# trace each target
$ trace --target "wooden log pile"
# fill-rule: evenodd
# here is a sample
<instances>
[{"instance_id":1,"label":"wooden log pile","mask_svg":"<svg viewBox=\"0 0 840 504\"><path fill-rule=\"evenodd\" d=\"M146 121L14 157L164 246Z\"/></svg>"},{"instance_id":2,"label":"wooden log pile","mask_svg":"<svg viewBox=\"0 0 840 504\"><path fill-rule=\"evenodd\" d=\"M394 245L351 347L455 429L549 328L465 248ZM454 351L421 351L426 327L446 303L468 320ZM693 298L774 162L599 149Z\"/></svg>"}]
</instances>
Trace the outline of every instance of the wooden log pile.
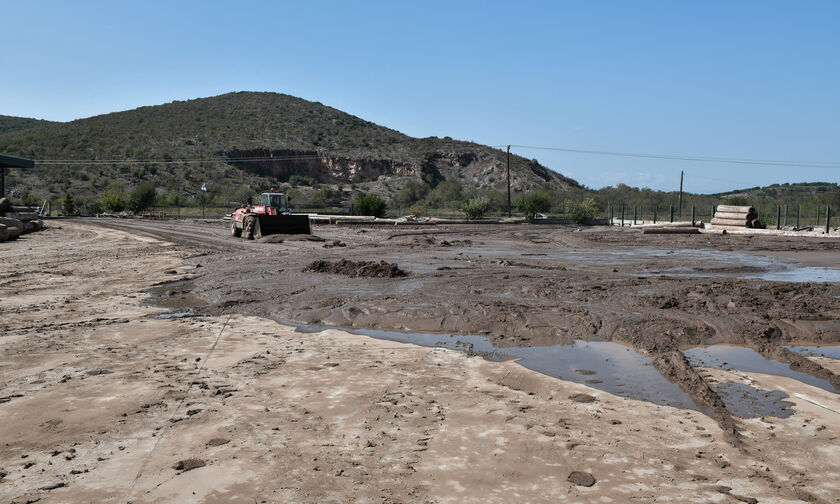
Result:
<instances>
[{"instance_id":1,"label":"wooden log pile","mask_svg":"<svg viewBox=\"0 0 840 504\"><path fill-rule=\"evenodd\" d=\"M41 230L44 226L37 213L32 208L12 205L7 198L0 198L0 242L17 239L22 234Z\"/></svg>"},{"instance_id":2,"label":"wooden log pile","mask_svg":"<svg viewBox=\"0 0 840 504\"><path fill-rule=\"evenodd\" d=\"M642 234L700 234L700 228L703 225L701 221L695 221L694 223L688 222L661 223L654 226L650 226L642 228Z\"/></svg>"},{"instance_id":3,"label":"wooden log pile","mask_svg":"<svg viewBox=\"0 0 840 504\"><path fill-rule=\"evenodd\" d=\"M759 221L757 211L752 207L744 206L718 205L710 224L715 228L729 229L744 228L752 228L761 229L765 227Z\"/></svg>"}]
</instances>

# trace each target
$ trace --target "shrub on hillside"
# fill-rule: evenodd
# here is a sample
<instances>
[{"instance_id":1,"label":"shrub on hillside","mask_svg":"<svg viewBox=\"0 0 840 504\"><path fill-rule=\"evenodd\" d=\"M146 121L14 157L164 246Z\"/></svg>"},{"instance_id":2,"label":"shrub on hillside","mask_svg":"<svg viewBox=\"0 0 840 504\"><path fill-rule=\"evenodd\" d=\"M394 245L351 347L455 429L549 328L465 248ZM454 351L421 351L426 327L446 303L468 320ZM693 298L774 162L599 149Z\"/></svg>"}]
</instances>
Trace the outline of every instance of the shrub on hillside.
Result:
<instances>
[{"instance_id":1,"label":"shrub on hillside","mask_svg":"<svg viewBox=\"0 0 840 504\"><path fill-rule=\"evenodd\" d=\"M488 198L479 196L463 202L460 209L469 219L477 219L483 217L489 209L490 202Z\"/></svg>"},{"instance_id":2,"label":"shrub on hillside","mask_svg":"<svg viewBox=\"0 0 840 504\"><path fill-rule=\"evenodd\" d=\"M61 200L63 214L66 216L74 216L78 214L78 210L74 196L72 192L67 192Z\"/></svg>"},{"instance_id":3,"label":"shrub on hillside","mask_svg":"<svg viewBox=\"0 0 840 504\"><path fill-rule=\"evenodd\" d=\"M426 184L416 180L412 180L407 183L400 189L394 197L394 202L396 206L403 207L410 207L425 197L429 191L429 186Z\"/></svg>"},{"instance_id":4,"label":"shrub on hillside","mask_svg":"<svg viewBox=\"0 0 840 504\"><path fill-rule=\"evenodd\" d=\"M150 182L140 182L131 195L128 202L128 206L131 211L135 213L139 213L143 211L154 203L156 195L155 187Z\"/></svg>"},{"instance_id":5,"label":"shrub on hillside","mask_svg":"<svg viewBox=\"0 0 840 504\"><path fill-rule=\"evenodd\" d=\"M37 196L34 195L28 191L24 191L21 197L21 204L24 206L34 206L40 203Z\"/></svg>"},{"instance_id":6,"label":"shrub on hillside","mask_svg":"<svg viewBox=\"0 0 840 504\"><path fill-rule=\"evenodd\" d=\"M582 223L591 220L595 218L599 210L594 198L590 197L582 201L566 200L564 201L565 212L575 223Z\"/></svg>"},{"instance_id":7,"label":"shrub on hillside","mask_svg":"<svg viewBox=\"0 0 840 504\"><path fill-rule=\"evenodd\" d=\"M434 190L430 191L426 198L429 206L435 208L458 208L463 198L463 188L460 182L451 178L437 185Z\"/></svg>"},{"instance_id":8,"label":"shrub on hillside","mask_svg":"<svg viewBox=\"0 0 840 504\"><path fill-rule=\"evenodd\" d=\"M418 204L417 204L410 207L408 212L412 215L419 216L427 215L428 211L427 208L422 205Z\"/></svg>"},{"instance_id":9,"label":"shrub on hillside","mask_svg":"<svg viewBox=\"0 0 840 504\"><path fill-rule=\"evenodd\" d=\"M356 212L360 215L372 216L379 217L383 216L386 208L386 204L377 194L360 194L355 200L354 204Z\"/></svg>"},{"instance_id":10,"label":"shrub on hillside","mask_svg":"<svg viewBox=\"0 0 840 504\"><path fill-rule=\"evenodd\" d=\"M103 193L100 201L103 209L110 212L122 212L126 207L126 197L124 187L122 184L114 182L110 184Z\"/></svg>"}]
</instances>

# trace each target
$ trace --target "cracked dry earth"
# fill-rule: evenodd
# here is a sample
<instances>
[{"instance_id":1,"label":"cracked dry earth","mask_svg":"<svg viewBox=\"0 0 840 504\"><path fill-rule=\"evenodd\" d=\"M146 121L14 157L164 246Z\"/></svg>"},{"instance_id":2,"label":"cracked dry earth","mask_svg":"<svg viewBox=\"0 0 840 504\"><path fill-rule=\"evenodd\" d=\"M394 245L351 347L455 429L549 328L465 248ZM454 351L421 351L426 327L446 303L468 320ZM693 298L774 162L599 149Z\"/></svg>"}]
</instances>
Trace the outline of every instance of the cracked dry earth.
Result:
<instances>
[{"instance_id":1,"label":"cracked dry earth","mask_svg":"<svg viewBox=\"0 0 840 504\"><path fill-rule=\"evenodd\" d=\"M379 340L334 329L303 334L253 313L209 309L188 317L158 318L168 310L143 304L149 288L165 282L199 278L242 290L272 274L239 276L212 268L212 263L262 255L262 268L272 261L310 262L322 244L302 241L276 246L237 241L227 251L225 239L187 240L181 235L115 229L73 221L56 221L46 230L0 247L0 502L460 502L838 502L840 494L839 406L835 394L782 377L703 367L698 372L707 383L739 382L788 391L796 413L788 417L734 418L737 440L707 414L630 399L530 371L514 362L491 362L453 350ZM320 234L333 234L354 246L347 231L315 230ZM838 371L834 359L813 358L823 367Z\"/></svg>"}]
</instances>

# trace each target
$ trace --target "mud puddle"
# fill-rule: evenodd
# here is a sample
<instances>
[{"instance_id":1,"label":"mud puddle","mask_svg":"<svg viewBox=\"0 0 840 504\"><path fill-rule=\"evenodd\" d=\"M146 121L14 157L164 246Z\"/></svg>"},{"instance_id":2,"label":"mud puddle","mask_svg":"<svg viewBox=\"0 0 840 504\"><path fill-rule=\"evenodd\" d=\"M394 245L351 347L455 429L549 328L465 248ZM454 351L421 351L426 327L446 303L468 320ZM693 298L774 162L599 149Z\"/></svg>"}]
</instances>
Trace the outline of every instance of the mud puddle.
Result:
<instances>
[{"instance_id":1,"label":"mud puddle","mask_svg":"<svg viewBox=\"0 0 840 504\"><path fill-rule=\"evenodd\" d=\"M169 282L154 286L144 291L150 295L140 303L144 306L150 306L172 310L172 313L159 314L154 317L158 318L179 318L193 315L192 309L207 305L206 301L193 294L194 286L194 282L192 279Z\"/></svg>"},{"instance_id":2,"label":"mud puddle","mask_svg":"<svg viewBox=\"0 0 840 504\"><path fill-rule=\"evenodd\" d=\"M152 316L152 318L161 319L172 319L189 317L195 314L191 311L185 311L181 312L170 312L157 314Z\"/></svg>"},{"instance_id":3,"label":"mud puddle","mask_svg":"<svg viewBox=\"0 0 840 504\"><path fill-rule=\"evenodd\" d=\"M796 346L785 346L785 348L805 356L811 356L826 357L840 360L840 345L821 345L817 346L803 345L798 345Z\"/></svg>"},{"instance_id":4,"label":"mud puddle","mask_svg":"<svg viewBox=\"0 0 840 504\"><path fill-rule=\"evenodd\" d=\"M657 270L645 270L641 276L665 274L676 276L707 277L732 277L740 279L751 279L784 282L840 282L840 269L826 267L804 266L792 261L782 260L777 258L746 253L688 249L682 249L667 252L653 251L647 255L658 258L669 257L679 260L682 264L691 264L691 266L679 266Z\"/></svg>"},{"instance_id":5,"label":"mud puddle","mask_svg":"<svg viewBox=\"0 0 840 504\"><path fill-rule=\"evenodd\" d=\"M721 369L733 369L746 372L753 372L788 377L807 384L821 388L830 392L839 392L826 380L814 377L808 374L792 370L787 364L766 358L749 348L729 345L715 345L707 347L696 347L683 350L683 352L693 366L710 367Z\"/></svg>"},{"instance_id":6,"label":"mud puddle","mask_svg":"<svg viewBox=\"0 0 840 504\"><path fill-rule=\"evenodd\" d=\"M748 253L698 249L635 248L627 250L593 250L567 249L552 251L542 255L545 259L566 262L570 261L585 264L617 264L640 268L639 276L655 276L660 275L702 277L724 277L785 282L840 282L840 269L820 266L804 266L795 261ZM462 252L479 256L533 256L534 254L516 250L484 249L473 247L458 248ZM653 269L646 266L654 260L662 266Z\"/></svg>"},{"instance_id":7,"label":"mud puddle","mask_svg":"<svg viewBox=\"0 0 840 504\"><path fill-rule=\"evenodd\" d=\"M759 416L770 416L782 418L786 418L794 414L793 402L785 401L789 396L783 392L775 390L761 390L742 383L730 382L725 382L718 385L716 389L729 411L743 418L755 418Z\"/></svg>"},{"instance_id":8,"label":"mud puddle","mask_svg":"<svg viewBox=\"0 0 840 504\"><path fill-rule=\"evenodd\" d=\"M637 353L632 349L619 344L603 340L575 340L574 344L543 347L496 347L486 337L478 335L458 335L423 333L410 333L365 329L355 329L299 324L277 320L281 324L296 327L299 332L312 333L330 329L335 329L385 340L416 344L428 347L441 347L463 351L469 355L477 355L492 361L515 360L522 366L546 375L582 384L620 396L686 409L700 410L691 398L676 384L666 380L652 364L652 360Z\"/></svg>"}]
</instances>

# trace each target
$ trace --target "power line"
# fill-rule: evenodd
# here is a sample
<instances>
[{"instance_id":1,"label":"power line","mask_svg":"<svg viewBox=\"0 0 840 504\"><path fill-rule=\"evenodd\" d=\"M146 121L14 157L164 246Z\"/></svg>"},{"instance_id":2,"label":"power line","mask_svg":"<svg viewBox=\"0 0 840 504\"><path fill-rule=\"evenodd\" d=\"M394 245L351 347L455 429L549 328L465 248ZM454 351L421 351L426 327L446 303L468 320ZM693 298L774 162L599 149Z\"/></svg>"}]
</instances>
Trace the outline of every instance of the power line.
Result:
<instances>
[{"instance_id":1,"label":"power line","mask_svg":"<svg viewBox=\"0 0 840 504\"><path fill-rule=\"evenodd\" d=\"M519 145L510 145L510 147L523 149L544 150L582 154L683 161L772 166L822 168L831 169L840 169L840 162L830 161L800 161L764 159L734 158L688 155L682 155L575 149L558 147ZM159 165L217 163L228 164L240 162L268 162L309 160L320 159L324 155L314 154L262 157L169 159L54 159L36 160L34 164L45 166L70 165L114 165L155 164ZM491 146L504 148L506 146Z\"/></svg>"},{"instance_id":2,"label":"power line","mask_svg":"<svg viewBox=\"0 0 840 504\"><path fill-rule=\"evenodd\" d=\"M126 164L186 164L219 163L227 164L239 162L265 162L321 159L322 155L292 155L290 156L260 157L228 158L204 159L178 159L162 160L148 159L144 160L136 159L58 159L36 160L35 164L44 166L67 165L103 165Z\"/></svg>"},{"instance_id":3,"label":"power line","mask_svg":"<svg viewBox=\"0 0 840 504\"><path fill-rule=\"evenodd\" d=\"M699 156L623 152L576 149L553 147L518 145L510 145L514 147L524 149L545 150L574 153L639 158L689 161L700 162L709 162L739 164L796 167L810 167L819 168L840 169L840 162L812 161L796 161L761 159L734 158Z\"/></svg>"}]
</instances>

